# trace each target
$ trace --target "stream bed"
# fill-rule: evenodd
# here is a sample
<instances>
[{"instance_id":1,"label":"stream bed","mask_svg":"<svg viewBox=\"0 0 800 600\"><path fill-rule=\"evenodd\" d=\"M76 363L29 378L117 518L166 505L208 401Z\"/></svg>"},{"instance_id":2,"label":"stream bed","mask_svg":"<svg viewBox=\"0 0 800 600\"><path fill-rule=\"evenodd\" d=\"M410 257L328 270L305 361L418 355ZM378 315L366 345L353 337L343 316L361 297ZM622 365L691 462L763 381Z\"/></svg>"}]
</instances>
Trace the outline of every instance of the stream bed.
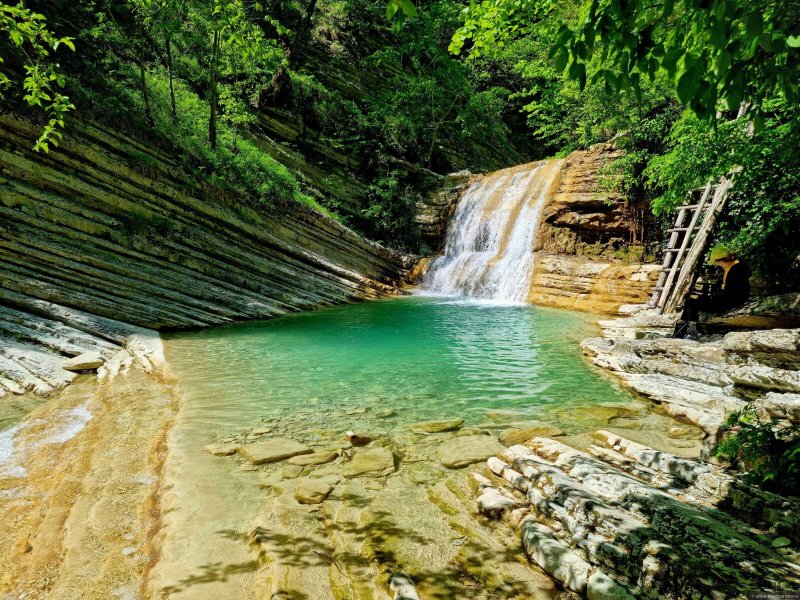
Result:
<instances>
[{"instance_id":1,"label":"stream bed","mask_svg":"<svg viewBox=\"0 0 800 600\"><path fill-rule=\"evenodd\" d=\"M320 598L371 597L371 589L385 590L385 574L404 571L416 579L422 597L549 597L554 593L548 579L512 556L518 543L510 530L498 533L474 518L467 474L477 468L446 468L441 449L458 438L495 447L531 429L580 447L589 443L591 432L599 428L624 428L630 437L664 449L692 456L699 450L699 431L673 440L666 435L676 422L650 411L650 406L589 365L580 354L579 341L597 332L591 315L541 307L465 301L451 298L418 296L351 305L279 318L165 336L168 360L184 401L171 435L167 472L171 492L165 497L163 551L152 577L156 588L186 598L306 597ZM336 452L336 460L301 468L283 461L256 466L237 456L215 456L203 449L210 444L236 446L276 437L291 438L318 452ZM349 431L373 441L367 447L389 449L396 464L378 475L354 475L346 469L358 452L344 436ZM334 489L322 505L308 507L294 500L295 487L307 479L323 480ZM431 432L419 423L461 420L463 424ZM506 540L490 556L469 554L496 542Z\"/></svg>"}]
</instances>

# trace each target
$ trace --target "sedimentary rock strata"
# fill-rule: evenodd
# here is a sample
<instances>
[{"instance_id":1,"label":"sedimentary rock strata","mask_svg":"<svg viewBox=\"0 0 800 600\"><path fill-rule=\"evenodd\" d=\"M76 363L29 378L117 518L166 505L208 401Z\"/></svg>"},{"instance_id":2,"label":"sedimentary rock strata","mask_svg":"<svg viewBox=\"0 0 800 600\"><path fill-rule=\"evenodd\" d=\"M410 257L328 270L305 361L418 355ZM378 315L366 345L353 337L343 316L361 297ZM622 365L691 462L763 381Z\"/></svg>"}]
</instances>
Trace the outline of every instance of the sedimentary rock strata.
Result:
<instances>
[{"instance_id":1,"label":"sedimentary rock strata","mask_svg":"<svg viewBox=\"0 0 800 600\"><path fill-rule=\"evenodd\" d=\"M396 293L395 285L405 273L405 258L364 239L332 219L299 204L261 207L198 182L167 155L105 128L75 121L60 147L46 154L31 151L38 129L9 115L0 119L0 394L26 389L44 393L73 378L60 364L64 359L92 350L108 358L130 334L168 327L194 327L244 319L267 318L288 312Z\"/></svg>"},{"instance_id":2,"label":"sedimentary rock strata","mask_svg":"<svg viewBox=\"0 0 800 600\"><path fill-rule=\"evenodd\" d=\"M585 453L548 438L536 438L525 445L512 446L486 463L494 476L491 481L477 474L479 508L487 515L504 517L519 530L526 554L565 587L590 598L683 598L696 597L743 598L748 592L794 590L800 582L800 571L794 551L776 551L777 530L767 531L765 524L733 501L738 483L719 469L648 448L614 434L599 432L596 445ZM790 500L774 496L768 499L772 511L792 520L800 508Z\"/></svg>"},{"instance_id":3,"label":"sedimentary rock strata","mask_svg":"<svg viewBox=\"0 0 800 600\"><path fill-rule=\"evenodd\" d=\"M729 413L740 410L752 402L758 411L794 423L798 422L797 395L800 390L800 329L782 329L730 333L700 342L669 338L664 335L645 339L615 338L594 338L582 341L582 350L597 365L610 370L632 388L655 401L666 413L702 427L714 442L720 425ZM624 320L625 325L648 322L641 316ZM612 321L607 325L618 335L622 329ZM665 317L665 323L675 318Z\"/></svg>"}]
</instances>

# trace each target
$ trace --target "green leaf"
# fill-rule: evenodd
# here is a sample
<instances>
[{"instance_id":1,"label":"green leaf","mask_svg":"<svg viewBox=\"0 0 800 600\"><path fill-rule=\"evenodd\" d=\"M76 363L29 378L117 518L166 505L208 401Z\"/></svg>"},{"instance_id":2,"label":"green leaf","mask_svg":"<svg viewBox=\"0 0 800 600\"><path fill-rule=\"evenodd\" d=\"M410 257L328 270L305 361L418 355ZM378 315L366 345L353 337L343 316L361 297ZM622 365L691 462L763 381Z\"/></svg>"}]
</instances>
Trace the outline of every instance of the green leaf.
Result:
<instances>
[{"instance_id":1,"label":"green leaf","mask_svg":"<svg viewBox=\"0 0 800 600\"><path fill-rule=\"evenodd\" d=\"M782 548L791 545L791 540L785 537L779 537L772 541L772 547L777 548Z\"/></svg>"},{"instance_id":2,"label":"green leaf","mask_svg":"<svg viewBox=\"0 0 800 600\"><path fill-rule=\"evenodd\" d=\"M677 85L677 92L679 100L684 104L688 104L695 94L698 88L699 82L699 78L696 70L692 67L683 73L678 80Z\"/></svg>"},{"instance_id":3,"label":"green leaf","mask_svg":"<svg viewBox=\"0 0 800 600\"><path fill-rule=\"evenodd\" d=\"M800 48L800 36L798 35L793 35L795 36L790 36L786 38L786 45L792 48Z\"/></svg>"},{"instance_id":4,"label":"green leaf","mask_svg":"<svg viewBox=\"0 0 800 600\"><path fill-rule=\"evenodd\" d=\"M397 12L400 7L397 0L391 0L387 3L386 12L386 19L392 19Z\"/></svg>"},{"instance_id":5,"label":"green leaf","mask_svg":"<svg viewBox=\"0 0 800 600\"><path fill-rule=\"evenodd\" d=\"M562 72L565 68L568 61L568 57L566 49L564 47L560 47L555 56L555 62L554 67L558 72Z\"/></svg>"},{"instance_id":6,"label":"green leaf","mask_svg":"<svg viewBox=\"0 0 800 600\"><path fill-rule=\"evenodd\" d=\"M400 6L402 10L405 15L410 17L418 15L417 10L414 4L411 0L400 0Z\"/></svg>"}]
</instances>

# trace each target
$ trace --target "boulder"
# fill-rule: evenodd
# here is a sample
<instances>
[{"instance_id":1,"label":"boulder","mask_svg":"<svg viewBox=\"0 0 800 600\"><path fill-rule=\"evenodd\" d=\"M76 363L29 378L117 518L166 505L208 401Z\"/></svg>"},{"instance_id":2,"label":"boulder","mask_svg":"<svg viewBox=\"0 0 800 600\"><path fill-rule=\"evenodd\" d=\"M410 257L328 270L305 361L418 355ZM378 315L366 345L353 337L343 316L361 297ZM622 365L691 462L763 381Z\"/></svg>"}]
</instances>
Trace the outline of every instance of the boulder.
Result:
<instances>
[{"instance_id":1,"label":"boulder","mask_svg":"<svg viewBox=\"0 0 800 600\"><path fill-rule=\"evenodd\" d=\"M384 447L375 447L356 451L351 461L345 465L342 471L342 475L347 478L360 477L381 477L396 471L394 454Z\"/></svg>"},{"instance_id":2,"label":"boulder","mask_svg":"<svg viewBox=\"0 0 800 600\"><path fill-rule=\"evenodd\" d=\"M439 461L447 468L460 468L475 463L484 461L492 456L503 452L505 448L493 437L482 435L456 437L442 444L439 451Z\"/></svg>"},{"instance_id":3,"label":"boulder","mask_svg":"<svg viewBox=\"0 0 800 600\"><path fill-rule=\"evenodd\" d=\"M100 353L93 351L88 351L62 362L61 365L62 369L69 371L77 371L94 370L103 366L105 361Z\"/></svg>"},{"instance_id":4,"label":"boulder","mask_svg":"<svg viewBox=\"0 0 800 600\"><path fill-rule=\"evenodd\" d=\"M237 453L254 465L257 465L279 461L299 455L308 454L313 453L312 449L296 441L289 438L278 437L239 446L237 449Z\"/></svg>"},{"instance_id":5,"label":"boulder","mask_svg":"<svg viewBox=\"0 0 800 600\"><path fill-rule=\"evenodd\" d=\"M455 420L432 421L416 423L409 426L412 430L427 433L437 433L453 431L460 429L464 422L463 419L453 419Z\"/></svg>"},{"instance_id":6,"label":"boulder","mask_svg":"<svg viewBox=\"0 0 800 600\"><path fill-rule=\"evenodd\" d=\"M324 501L333 489L333 486L326 482L321 480L308 478L300 481L294 493L295 499L299 502L305 504L319 504Z\"/></svg>"},{"instance_id":7,"label":"boulder","mask_svg":"<svg viewBox=\"0 0 800 600\"><path fill-rule=\"evenodd\" d=\"M300 455L289 458L287 462L293 465L304 466L308 466L325 464L334 461L340 454L336 451L323 451L310 454Z\"/></svg>"}]
</instances>

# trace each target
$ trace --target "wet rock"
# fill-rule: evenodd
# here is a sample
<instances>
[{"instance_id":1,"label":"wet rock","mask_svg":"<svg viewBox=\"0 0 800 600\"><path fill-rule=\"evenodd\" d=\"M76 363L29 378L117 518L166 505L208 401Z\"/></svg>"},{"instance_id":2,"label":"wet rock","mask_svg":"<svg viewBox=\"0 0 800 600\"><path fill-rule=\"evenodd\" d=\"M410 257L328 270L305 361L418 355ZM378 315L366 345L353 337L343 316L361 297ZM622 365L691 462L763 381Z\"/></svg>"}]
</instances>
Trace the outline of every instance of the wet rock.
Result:
<instances>
[{"instance_id":1,"label":"wet rock","mask_svg":"<svg viewBox=\"0 0 800 600\"><path fill-rule=\"evenodd\" d=\"M283 481L284 480L297 479L301 475L303 471L303 467L295 465L285 465L280 469L279 473Z\"/></svg>"},{"instance_id":2,"label":"wet rock","mask_svg":"<svg viewBox=\"0 0 800 600\"><path fill-rule=\"evenodd\" d=\"M61 368L68 371L75 371L94 370L103 366L105 361L100 352L88 351L66 360L61 363Z\"/></svg>"},{"instance_id":3,"label":"wet rock","mask_svg":"<svg viewBox=\"0 0 800 600\"><path fill-rule=\"evenodd\" d=\"M237 452L252 464L257 465L280 461L294 456L313 453L312 449L294 440L287 438L278 437L239 446Z\"/></svg>"},{"instance_id":4,"label":"wet rock","mask_svg":"<svg viewBox=\"0 0 800 600\"><path fill-rule=\"evenodd\" d=\"M373 415L377 418L387 418L395 416L397 414L396 410L392 409L381 409L374 412Z\"/></svg>"},{"instance_id":5,"label":"wet rock","mask_svg":"<svg viewBox=\"0 0 800 600\"><path fill-rule=\"evenodd\" d=\"M441 446L438 454L440 462L447 468L460 468L475 463L484 461L490 457L501 452L505 449L497 440L489 436L478 435L472 436L455 437L445 442Z\"/></svg>"},{"instance_id":6,"label":"wet rock","mask_svg":"<svg viewBox=\"0 0 800 600\"><path fill-rule=\"evenodd\" d=\"M466 427L468 428L463 428L456 431L455 436L458 437L470 436L479 435L492 435L490 431L477 427Z\"/></svg>"},{"instance_id":7,"label":"wet rock","mask_svg":"<svg viewBox=\"0 0 800 600\"><path fill-rule=\"evenodd\" d=\"M294 492L295 499L299 502L305 504L318 504L324 501L333 489L333 486L326 482L321 480L308 478L301 480Z\"/></svg>"},{"instance_id":8,"label":"wet rock","mask_svg":"<svg viewBox=\"0 0 800 600\"><path fill-rule=\"evenodd\" d=\"M504 430L499 437L499 441L505 445L509 446L523 443L535 437L555 437L565 435L565 432L556 427L548 426L539 426L527 428L512 428Z\"/></svg>"},{"instance_id":9,"label":"wet rock","mask_svg":"<svg viewBox=\"0 0 800 600\"><path fill-rule=\"evenodd\" d=\"M588 600L635 600L635 598L622 586L601 571L597 571L588 579L586 592Z\"/></svg>"},{"instance_id":10,"label":"wet rock","mask_svg":"<svg viewBox=\"0 0 800 600\"><path fill-rule=\"evenodd\" d=\"M453 419L455 420L432 421L416 423L409 426L409 428L415 431L427 433L437 433L454 431L459 429L464 423L463 419Z\"/></svg>"},{"instance_id":11,"label":"wet rock","mask_svg":"<svg viewBox=\"0 0 800 600\"><path fill-rule=\"evenodd\" d=\"M230 456L236 453L238 445L234 443L215 443L204 446L204 450L209 453L216 456Z\"/></svg>"},{"instance_id":12,"label":"wet rock","mask_svg":"<svg viewBox=\"0 0 800 600\"><path fill-rule=\"evenodd\" d=\"M357 450L350 462L346 464L342 470L342 475L347 478L362 477L382 477L396 471L395 458L392 452L385 448L380 447Z\"/></svg>"},{"instance_id":13,"label":"wet rock","mask_svg":"<svg viewBox=\"0 0 800 600\"><path fill-rule=\"evenodd\" d=\"M352 431L345 432L345 439L354 447L363 446L368 444L372 442L373 438L367 435L359 435Z\"/></svg>"},{"instance_id":14,"label":"wet rock","mask_svg":"<svg viewBox=\"0 0 800 600\"><path fill-rule=\"evenodd\" d=\"M323 451L310 454L300 455L289 458L287 462L292 465L305 466L309 466L325 464L334 461L340 454L336 451Z\"/></svg>"},{"instance_id":15,"label":"wet rock","mask_svg":"<svg viewBox=\"0 0 800 600\"><path fill-rule=\"evenodd\" d=\"M366 407L356 407L345 411L345 414L349 416L362 415L368 412L369 409Z\"/></svg>"},{"instance_id":16,"label":"wet rock","mask_svg":"<svg viewBox=\"0 0 800 600\"><path fill-rule=\"evenodd\" d=\"M265 435L270 433L274 430L273 429L272 427L257 427L252 430L252 435L257 436Z\"/></svg>"}]
</instances>

